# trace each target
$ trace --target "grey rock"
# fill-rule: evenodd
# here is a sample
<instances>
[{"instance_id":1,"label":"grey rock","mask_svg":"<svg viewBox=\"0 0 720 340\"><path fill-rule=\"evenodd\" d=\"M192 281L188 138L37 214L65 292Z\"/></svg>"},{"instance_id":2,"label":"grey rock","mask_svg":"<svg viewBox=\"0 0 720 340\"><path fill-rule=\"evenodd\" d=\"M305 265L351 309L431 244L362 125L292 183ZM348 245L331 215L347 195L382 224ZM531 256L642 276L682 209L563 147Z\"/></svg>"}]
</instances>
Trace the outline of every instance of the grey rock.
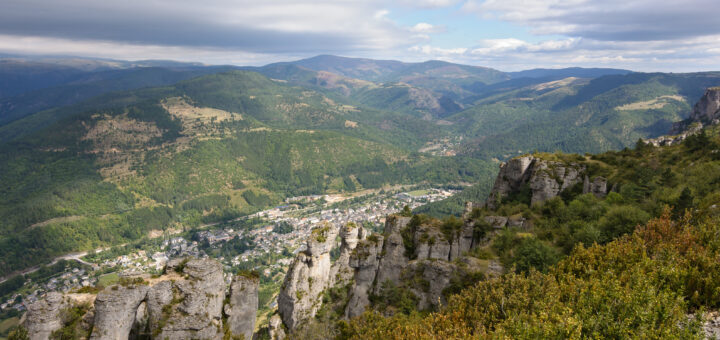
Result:
<instances>
[{"instance_id":1,"label":"grey rock","mask_svg":"<svg viewBox=\"0 0 720 340\"><path fill-rule=\"evenodd\" d=\"M582 176L586 169L578 164L568 164L536 158L532 156L525 156L512 159L500 165L500 170L492 190L486 202L486 206L491 209L497 209L498 202L512 193L518 192L527 186L531 191L531 204L540 203L555 197L564 190L569 188L582 181Z\"/></svg>"},{"instance_id":2,"label":"grey rock","mask_svg":"<svg viewBox=\"0 0 720 340\"><path fill-rule=\"evenodd\" d=\"M151 323L150 327L156 338L173 340L194 338L209 339L222 339L222 306L225 294L225 283L223 279L222 265L214 260L206 259L193 259L186 263L183 272L188 277L183 280L155 285L148 293L148 307Z\"/></svg>"},{"instance_id":3,"label":"grey rock","mask_svg":"<svg viewBox=\"0 0 720 340\"><path fill-rule=\"evenodd\" d=\"M338 233L338 229L327 225L314 230L308 239L306 251L299 254L289 268L278 296L278 311L286 327L291 330L295 329L300 323L313 317L321 305L321 294L328 286L331 281L331 264L330 253Z\"/></svg>"},{"instance_id":4,"label":"grey rock","mask_svg":"<svg viewBox=\"0 0 720 340\"><path fill-rule=\"evenodd\" d=\"M378 293L381 286L385 281L398 282L403 269L406 268L409 260L405 255L405 248L400 231L407 226L410 221L410 217L405 217L394 215L386 217L385 234L383 245L382 255L379 262L377 275L375 280L376 284L373 292Z\"/></svg>"},{"instance_id":5,"label":"grey rock","mask_svg":"<svg viewBox=\"0 0 720 340\"><path fill-rule=\"evenodd\" d=\"M706 320L703 324L703 330L707 339L720 339L720 313L716 312L711 312L706 315Z\"/></svg>"},{"instance_id":6,"label":"grey rock","mask_svg":"<svg viewBox=\"0 0 720 340\"><path fill-rule=\"evenodd\" d=\"M485 216L483 220L495 229L500 229L504 228L507 224L508 220L508 218L503 216Z\"/></svg>"},{"instance_id":7,"label":"grey rock","mask_svg":"<svg viewBox=\"0 0 720 340\"><path fill-rule=\"evenodd\" d=\"M343 285L348 283L352 280L354 273L349 264L351 254L357 246L359 242L365 239L367 233L365 229L351 222L340 228L339 234L341 239L340 254L332 266L331 271L330 282L327 284L331 286L338 284Z\"/></svg>"},{"instance_id":8,"label":"grey rock","mask_svg":"<svg viewBox=\"0 0 720 340\"><path fill-rule=\"evenodd\" d=\"M583 193L591 193L597 197L602 198L607 194L607 180L603 177L599 176L595 177L591 182L587 175L585 176L583 186Z\"/></svg>"},{"instance_id":9,"label":"grey rock","mask_svg":"<svg viewBox=\"0 0 720 340\"><path fill-rule=\"evenodd\" d=\"M442 232L433 226L420 226L414 235L414 241L416 245L416 259L419 260L429 259L450 260L451 245Z\"/></svg>"},{"instance_id":10,"label":"grey rock","mask_svg":"<svg viewBox=\"0 0 720 340\"><path fill-rule=\"evenodd\" d=\"M52 332L62 327L61 312L66 306L63 300L62 294L55 292L49 292L45 298L31 304L27 305L27 312L24 318L24 326L28 332L29 340L47 340Z\"/></svg>"},{"instance_id":11,"label":"grey rock","mask_svg":"<svg viewBox=\"0 0 720 340\"><path fill-rule=\"evenodd\" d=\"M224 311L227 318L227 324L229 329L233 335L243 335L245 339L252 339L255 325L258 306L258 294L259 280L254 277L235 276L230 287L230 294L228 303L224 306Z\"/></svg>"},{"instance_id":12,"label":"grey rock","mask_svg":"<svg viewBox=\"0 0 720 340\"><path fill-rule=\"evenodd\" d=\"M360 243L351 255L349 262L349 266L354 269L354 281L349 294L349 298L345 313L345 318L352 318L361 315L370 303L369 296L378 271L379 262L379 258L383 248L384 240L383 236L375 235L374 237L370 237Z\"/></svg>"},{"instance_id":13,"label":"grey rock","mask_svg":"<svg viewBox=\"0 0 720 340\"><path fill-rule=\"evenodd\" d=\"M514 158L500 164L500 169L492 190L485 204L491 209L497 209L497 202L510 193L518 190L529 180L530 172L528 171L534 159L532 156L526 156L522 157Z\"/></svg>"},{"instance_id":14,"label":"grey rock","mask_svg":"<svg viewBox=\"0 0 720 340\"><path fill-rule=\"evenodd\" d=\"M127 339L134 324L135 324L138 308L145 299L149 288L145 285L133 285L126 287L119 285L115 285L104 290L98 294L95 300L95 316L93 329L90 339Z\"/></svg>"},{"instance_id":15,"label":"grey rock","mask_svg":"<svg viewBox=\"0 0 720 340\"><path fill-rule=\"evenodd\" d=\"M690 117L692 121L705 122L710 122L716 119L720 118L720 87L713 87L707 89L705 93L694 107Z\"/></svg>"},{"instance_id":16,"label":"grey rock","mask_svg":"<svg viewBox=\"0 0 720 340\"><path fill-rule=\"evenodd\" d=\"M413 291L419 299L417 307L421 310L426 310L446 303L446 300L442 293L443 290L448 287L451 279L458 269L456 265L450 262L442 261L417 261L409 268L410 272L414 272L416 275L413 279L421 278L424 283L423 287L413 289Z\"/></svg>"},{"instance_id":17,"label":"grey rock","mask_svg":"<svg viewBox=\"0 0 720 340\"><path fill-rule=\"evenodd\" d=\"M285 330L284 330L281 317L277 314L274 314L269 320L268 329L269 335L271 340L282 340L286 338Z\"/></svg>"}]
</instances>

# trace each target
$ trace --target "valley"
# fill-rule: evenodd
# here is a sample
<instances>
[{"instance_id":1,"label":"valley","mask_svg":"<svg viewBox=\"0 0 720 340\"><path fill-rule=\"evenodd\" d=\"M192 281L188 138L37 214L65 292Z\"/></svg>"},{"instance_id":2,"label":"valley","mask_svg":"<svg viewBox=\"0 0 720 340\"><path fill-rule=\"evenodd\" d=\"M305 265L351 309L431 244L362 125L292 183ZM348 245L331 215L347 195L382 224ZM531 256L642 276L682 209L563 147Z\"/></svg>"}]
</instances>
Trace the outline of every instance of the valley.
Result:
<instances>
[{"instance_id":1,"label":"valley","mask_svg":"<svg viewBox=\"0 0 720 340\"><path fill-rule=\"evenodd\" d=\"M654 149L639 142L668 134L674 127L697 124L701 115L694 103L711 97L706 90L720 83L720 73L642 73L616 69L550 69L509 72L439 61L415 63L325 56L255 67L183 65L105 65L93 70L57 69L69 73L43 86L28 78L26 88L0 91L0 260L2 319L11 320L50 292L94 294L136 274L161 276L167 263L188 257L209 257L221 264L226 285L237 271L257 271L260 326L268 328L293 300L300 310L313 301L319 316L302 329L286 329L304 334L317 325L329 331L356 336L366 330L364 323L335 324L344 315L360 316L367 305L386 315L426 316L429 310L444 313L439 303L459 303L448 295L505 274L545 273L572 256L575 246L607 245L633 232L634 227L662 216L663 205L680 206L692 191L691 206L707 208L713 198L713 176L702 179L715 165L713 153L717 131L706 118L702 137L683 135L690 142ZM283 293L284 285L302 270L295 258L305 253L342 264L357 255L344 246L352 235L338 235L320 245L327 253L308 248L319 230L342 230L350 225L357 226L358 240L370 254L381 250L368 244L385 236L406 245L394 248L398 269L374 269L393 279L392 286L375 285L352 301L350 289L361 266L345 268L344 287L327 284L324 297L303 295L318 288ZM508 183L499 195L497 178L513 178L502 169L520 159L537 165L532 175L548 172L533 182ZM460 231L471 242L461 246L442 243ZM593 196L597 176L607 180L603 195ZM442 277L443 286L423 287L430 274ZM376 332L383 332L386 321L359 319L368 324L378 322ZM298 314L295 310L281 322L293 324ZM357 305L351 313L339 308L350 301ZM566 177L573 171L589 176L584 184L581 177ZM414 229L394 224L398 215ZM558 190L537 190L552 182ZM408 276L407 268L417 271L414 279ZM13 275L32 267L38 271Z\"/></svg>"}]
</instances>

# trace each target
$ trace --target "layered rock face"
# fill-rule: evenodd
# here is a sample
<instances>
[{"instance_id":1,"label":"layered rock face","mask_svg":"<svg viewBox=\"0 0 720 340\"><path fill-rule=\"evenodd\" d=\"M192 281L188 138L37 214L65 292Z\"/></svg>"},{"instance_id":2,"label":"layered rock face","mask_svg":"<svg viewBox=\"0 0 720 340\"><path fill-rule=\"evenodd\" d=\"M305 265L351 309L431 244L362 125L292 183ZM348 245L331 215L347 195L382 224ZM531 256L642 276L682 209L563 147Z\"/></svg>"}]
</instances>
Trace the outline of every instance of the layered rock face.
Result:
<instances>
[{"instance_id":1,"label":"layered rock face","mask_svg":"<svg viewBox=\"0 0 720 340\"><path fill-rule=\"evenodd\" d=\"M710 123L720 118L720 87L713 87L707 89L705 93L694 107L693 111L690 117L691 120L701 122Z\"/></svg>"},{"instance_id":2,"label":"layered rock face","mask_svg":"<svg viewBox=\"0 0 720 340\"><path fill-rule=\"evenodd\" d=\"M225 334L223 324L223 302L225 298L225 283L223 277L222 265L214 260L204 259L192 259L183 261L174 261L168 265L168 275L150 283L141 279L106 288L96 296L94 305L83 318L89 320L88 325L92 327L91 339L132 339L149 337L163 339L222 339ZM244 335L246 339L252 338L258 302L258 280L238 276L233 279L230 290L229 303L226 307L227 325L232 335ZM73 305L71 301L56 293L51 293L43 300L29 306L23 324L27 329L31 339L47 339L52 332L63 327L61 316L64 309Z\"/></svg>"},{"instance_id":3,"label":"layered rock face","mask_svg":"<svg viewBox=\"0 0 720 340\"><path fill-rule=\"evenodd\" d=\"M645 142L654 146L671 145L676 144L681 142L689 136L697 133L701 131L704 125L717 124L720 120L720 87L711 87L706 90L703 96L695 105L688 119L674 123L669 136L661 136L657 138L648 140Z\"/></svg>"},{"instance_id":4,"label":"layered rock face","mask_svg":"<svg viewBox=\"0 0 720 340\"><path fill-rule=\"evenodd\" d=\"M569 164L545 160L531 156L525 156L512 159L500 165L500 170L492 190L486 202L487 208L496 209L499 201L513 193L521 192L525 189L530 189L530 200L531 204L539 203L555 197L561 192L583 181L586 168L582 165L573 163Z\"/></svg>"},{"instance_id":5,"label":"layered rock face","mask_svg":"<svg viewBox=\"0 0 720 340\"><path fill-rule=\"evenodd\" d=\"M225 293L225 286L221 264L212 260L191 260L180 270L185 276L185 280L177 280L169 284L155 285L148 292L148 310L150 317L150 330L156 338L165 339L187 339L191 338L214 339L222 338L223 334L222 323L222 310Z\"/></svg>"},{"instance_id":6,"label":"layered rock face","mask_svg":"<svg viewBox=\"0 0 720 340\"><path fill-rule=\"evenodd\" d=\"M366 307L370 304L369 295L372 291L375 278L378 272L380 257L383 248L384 240L383 236L371 237L360 243L352 254L349 263L350 267L354 270L354 281L349 294L349 300L345 312L345 317L350 318L357 316L363 313Z\"/></svg>"},{"instance_id":7,"label":"layered rock face","mask_svg":"<svg viewBox=\"0 0 720 340\"><path fill-rule=\"evenodd\" d=\"M52 332L62 328L61 311L67 306L67 302L63 298L62 294L56 292L52 292L47 294L46 298L36 302L27 306L27 313L25 314L23 323L28 332L29 340L44 340L48 339Z\"/></svg>"},{"instance_id":8,"label":"layered rock face","mask_svg":"<svg viewBox=\"0 0 720 340\"><path fill-rule=\"evenodd\" d=\"M258 290L259 282L257 277L244 277L238 276L232 283L230 287L230 294L228 303L224 306L224 311L227 318L228 329L235 335L243 335L245 339L252 339L258 306Z\"/></svg>"},{"instance_id":9,"label":"layered rock face","mask_svg":"<svg viewBox=\"0 0 720 340\"><path fill-rule=\"evenodd\" d=\"M346 317L351 318L362 314L370 304L369 294L381 295L385 285L406 285L418 299L418 309L427 309L436 307L438 303L446 303L442 291L448 287L453 276L481 270L481 266L464 256L463 253L479 245L479 240L475 239L473 233L474 222L467 220L460 229L449 233L442 232L435 226L422 225L409 230L410 217L387 216L384 236L373 235L360 244L351 256L350 265L355 271L354 279L345 313ZM409 255L402 234L411 232L415 251ZM459 267L455 260L465 263ZM408 286L407 282L415 282ZM418 282L419 286L413 284Z\"/></svg>"},{"instance_id":10,"label":"layered rock face","mask_svg":"<svg viewBox=\"0 0 720 340\"><path fill-rule=\"evenodd\" d=\"M128 337L135 322L138 308L145 298L148 291L148 287L144 285L132 285L127 287L118 286L117 289L107 289L99 293L95 301L95 314L93 330L90 339L122 339Z\"/></svg>"},{"instance_id":11,"label":"layered rock face","mask_svg":"<svg viewBox=\"0 0 720 340\"><path fill-rule=\"evenodd\" d=\"M350 265L350 261L351 255L361 241L365 239L367 235L367 231L351 222L340 228L340 237L341 239L340 254L338 258L333 264L331 270L331 280L330 285L339 284L347 284L353 277L354 272Z\"/></svg>"},{"instance_id":12,"label":"layered rock face","mask_svg":"<svg viewBox=\"0 0 720 340\"><path fill-rule=\"evenodd\" d=\"M302 322L313 317L321 305L321 293L332 283L330 254L339 230L329 225L325 226L315 229L307 241L307 249L299 254L289 268L278 297L278 311L285 325L292 330Z\"/></svg>"}]
</instances>

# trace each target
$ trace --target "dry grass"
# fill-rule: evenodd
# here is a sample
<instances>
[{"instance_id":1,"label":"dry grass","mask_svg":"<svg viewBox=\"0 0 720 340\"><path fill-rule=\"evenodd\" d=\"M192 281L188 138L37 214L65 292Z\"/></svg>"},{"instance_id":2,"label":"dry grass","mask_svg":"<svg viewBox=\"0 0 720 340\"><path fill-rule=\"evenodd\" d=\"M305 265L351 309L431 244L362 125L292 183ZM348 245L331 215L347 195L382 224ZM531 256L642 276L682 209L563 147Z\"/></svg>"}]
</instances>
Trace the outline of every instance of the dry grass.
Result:
<instances>
[{"instance_id":1,"label":"dry grass","mask_svg":"<svg viewBox=\"0 0 720 340\"><path fill-rule=\"evenodd\" d=\"M212 108L202 107L196 107L188 103L184 98L178 97L166 98L162 103L162 106L172 115L179 118L183 121L183 125L188 124L192 124L198 120L202 122L209 122L213 121L220 122L233 119L242 119L242 115L239 114Z\"/></svg>"},{"instance_id":2,"label":"dry grass","mask_svg":"<svg viewBox=\"0 0 720 340\"><path fill-rule=\"evenodd\" d=\"M651 100L631 103L620 106L615 107L616 110L624 111L633 110L639 110L660 109L669 103L669 100L673 100L683 102L686 100L681 96L677 95L667 95L655 98Z\"/></svg>"}]
</instances>

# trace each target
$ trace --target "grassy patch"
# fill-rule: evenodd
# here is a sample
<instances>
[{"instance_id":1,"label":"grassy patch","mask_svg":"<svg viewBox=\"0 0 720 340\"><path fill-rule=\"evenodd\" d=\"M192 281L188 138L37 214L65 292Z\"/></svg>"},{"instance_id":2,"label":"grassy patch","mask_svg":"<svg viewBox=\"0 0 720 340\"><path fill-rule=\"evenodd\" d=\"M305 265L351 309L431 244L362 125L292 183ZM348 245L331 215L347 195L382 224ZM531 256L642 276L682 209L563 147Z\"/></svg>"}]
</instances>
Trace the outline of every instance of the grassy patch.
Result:
<instances>
[{"instance_id":1,"label":"grassy patch","mask_svg":"<svg viewBox=\"0 0 720 340\"><path fill-rule=\"evenodd\" d=\"M116 283L120 280L118 273L111 273L100 276L98 279L98 285L105 287L107 287Z\"/></svg>"}]
</instances>

